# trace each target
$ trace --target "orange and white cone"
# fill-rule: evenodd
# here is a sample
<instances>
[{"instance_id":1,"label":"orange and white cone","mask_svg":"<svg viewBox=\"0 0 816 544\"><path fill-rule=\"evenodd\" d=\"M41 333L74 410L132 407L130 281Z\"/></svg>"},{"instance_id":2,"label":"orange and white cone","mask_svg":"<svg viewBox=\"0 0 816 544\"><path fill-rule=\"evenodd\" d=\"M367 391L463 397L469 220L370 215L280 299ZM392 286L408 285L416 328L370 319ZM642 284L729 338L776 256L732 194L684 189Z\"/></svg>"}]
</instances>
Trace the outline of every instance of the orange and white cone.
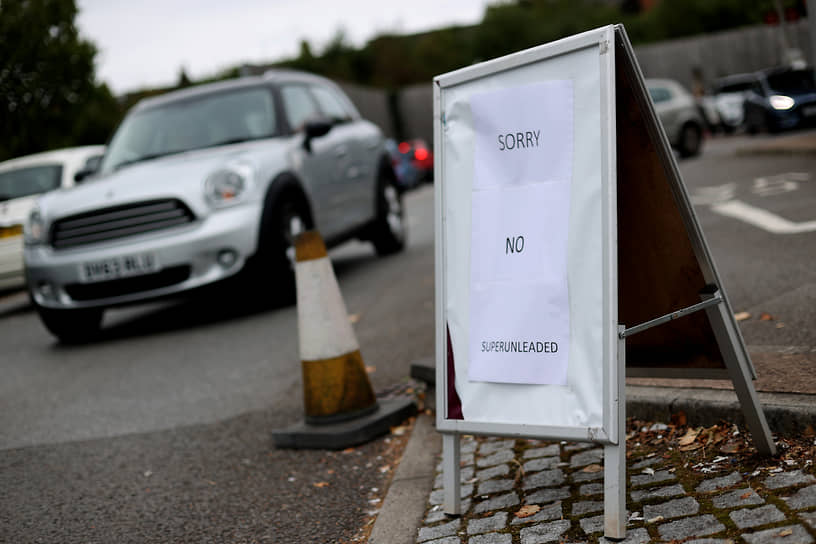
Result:
<instances>
[{"instance_id":1,"label":"orange and white cone","mask_svg":"<svg viewBox=\"0 0 816 544\"><path fill-rule=\"evenodd\" d=\"M298 235L295 240L295 273L297 289L297 307L300 353L302 368L306 422L314 424L338 422L371 413L377 409L377 401L367 376L357 340L349 319L346 308L323 241L318 231L307 231Z\"/></svg>"}]
</instances>

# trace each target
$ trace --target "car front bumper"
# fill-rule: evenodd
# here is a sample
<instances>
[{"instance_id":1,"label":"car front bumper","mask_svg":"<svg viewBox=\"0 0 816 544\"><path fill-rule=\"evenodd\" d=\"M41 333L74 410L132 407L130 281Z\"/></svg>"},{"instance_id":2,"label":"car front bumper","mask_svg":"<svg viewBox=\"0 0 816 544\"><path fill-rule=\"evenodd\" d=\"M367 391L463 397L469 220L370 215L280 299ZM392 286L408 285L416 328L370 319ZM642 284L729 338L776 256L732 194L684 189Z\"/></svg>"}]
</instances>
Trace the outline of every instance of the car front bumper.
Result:
<instances>
[{"instance_id":1,"label":"car front bumper","mask_svg":"<svg viewBox=\"0 0 816 544\"><path fill-rule=\"evenodd\" d=\"M245 204L240 206L216 211L205 218L180 227L154 234L116 240L112 243L98 244L56 251L51 246L26 246L25 251L26 277L34 302L43 307L57 309L107 307L145 301L156 298L175 295L225 279L239 272L256 250L261 206L254 204ZM122 278L89 281L83 271L88 264L147 256L155 261L157 267L146 274L132 274Z\"/></svg>"}]
</instances>

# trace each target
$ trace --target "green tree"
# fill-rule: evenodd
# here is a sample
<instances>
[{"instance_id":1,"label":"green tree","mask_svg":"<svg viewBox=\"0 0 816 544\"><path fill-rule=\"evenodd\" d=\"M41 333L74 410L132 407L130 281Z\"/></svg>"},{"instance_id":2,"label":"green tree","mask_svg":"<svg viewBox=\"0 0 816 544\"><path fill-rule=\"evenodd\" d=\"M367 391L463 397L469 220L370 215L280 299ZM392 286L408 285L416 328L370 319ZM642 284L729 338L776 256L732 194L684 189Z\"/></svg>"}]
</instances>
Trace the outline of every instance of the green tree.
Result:
<instances>
[{"instance_id":1,"label":"green tree","mask_svg":"<svg viewBox=\"0 0 816 544\"><path fill-rule=\"evenodd\" d=\"M105 141L121 115L120 108L107 86L96 84L94 62L96 49L92 43L81 38L74 23L77 11L74 0L0 0L0 160L49 149Z\"/></svg>"}]
</instances>

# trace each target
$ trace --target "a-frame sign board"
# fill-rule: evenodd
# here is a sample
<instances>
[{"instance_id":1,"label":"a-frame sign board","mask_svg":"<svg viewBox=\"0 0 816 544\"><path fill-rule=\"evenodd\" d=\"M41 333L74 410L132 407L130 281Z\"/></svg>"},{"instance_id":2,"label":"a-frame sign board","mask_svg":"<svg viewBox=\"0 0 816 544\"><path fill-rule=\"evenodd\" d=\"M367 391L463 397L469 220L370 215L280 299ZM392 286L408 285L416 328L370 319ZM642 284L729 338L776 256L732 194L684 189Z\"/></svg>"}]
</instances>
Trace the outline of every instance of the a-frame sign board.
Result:
<instances>
[{"instance_id":1,"label":"a-frame sign board","mask_svg":"<svg viewBox=\"0 0 816 544\"><path fill-rule=\"evenodd\" d=\"M666 138L654 110L624 27L608 26L439 76L434 81L435 165L437 428L443 435L444 508L447 513L459 514L459 437L461 433L595 442L604 445L605 536L616 540L625 537L625 375L695 378L731 377L759 453L775 454L775 447L752 383L754 370Z\"/></svg>"}]
</instances>

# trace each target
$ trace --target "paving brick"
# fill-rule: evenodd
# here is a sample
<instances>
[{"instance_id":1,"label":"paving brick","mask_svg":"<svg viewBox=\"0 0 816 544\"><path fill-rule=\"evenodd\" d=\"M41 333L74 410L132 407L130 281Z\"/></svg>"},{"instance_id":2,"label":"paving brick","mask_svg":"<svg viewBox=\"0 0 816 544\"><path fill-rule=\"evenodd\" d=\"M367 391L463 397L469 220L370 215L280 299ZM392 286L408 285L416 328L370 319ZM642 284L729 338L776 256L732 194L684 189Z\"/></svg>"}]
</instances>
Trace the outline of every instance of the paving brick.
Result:
<instances>
[{"instance_id":1,"label":"paving brick","mask_svg":"<svg viewBox=\"0 0 816 544\"><path fill-rule=\"evenodd\" d=\"M602 543L610 543L614 542L617 544L645 544L651 541L648 531L644 528L639 528L627 530L625 539L621 541L612 541L602 537L598 540Z\"/></svg>"},{"instance_id":2,"label":"paving brick","mask_svg":"<svg viewBox=\"0 0 816 544\"><path fill-rule=\"evenodd\" d=\"M799 517L808 524L811 528L816 529L816 511L812 512L803 512L798 514Z\"/></svg>"},{"instance_id":3,"label":"paving brick","mask_svg":"<svg viewBox=\"0 0 816 544\"><path fill-rule=\"evenodd\" d=\"M497 510L514 506L520 503L518 496L514 491L491 499L486 500L476 504L473 510L476 513L481 513L493 510Z\"/></svg>"},{"instance_id":4,"label":"paving brick","mask_svg":"<svg viewBox=\"0 0 816 544\"><path fill-rule=\"evenodd\" d=\"M543 521L549 521L562 518L563 514L562 506L561 502L556 502L556 503L542 507L542 509L534 515L523 518L514 517L510 525L517 525L542 522Z\"/></svg>"},{"instance_id":5,"label":"paving brick","mask_svg":"<svg viewBox=\"0 0 816 544\"><path fill-rule=\"evenodd\" d=\"M525 503L530 504L543 504L563 499L569 498L571 495L569 487L564 487L556 488L542 489L526 495L525 498Z\"/></svg>"},{"instance_id":6,"label":"paving brick","mask_svg":"<svg viewBox=\"0 0 816 544\"><path fill-rule=\"evenodd\" d=\"M676 476L666 470L660 470L651 475L649 474L637 474L630 476L630 479L632 486L638 486L670 481L676 480Z\"/></svg>"},{"instance_id":7,"label":"paving brick","mask_svg":"<svg viewBox=\"0 0 816 544\"><path fill-rule=\"evenodd\" d=\"M479 446L479 442L472 438L461 438L460 443L460 454L465 454L474 453Z\"/></svg>"},{"instance_id":8,"label":"paving brick","mask_svg":"<svg viewBox=\"0 0 816 544\"><path fill-rule=\"evenodd\" d=\"M480 468L491 467L497 465L510 462L514 459L515 455L513 449L504 449L486 457L479 458L476 465Z\"/></svg>"},{"instance_id":9,"label":"paving brick","mask_svg":"<svg viewBox=\"0 0 816 544\"><path fill-rule=\"evenodd\" d=\"M468 522L467 531L468 535L478 534L501 530L505 528L507 521L508 512L500 512L496 514L485 518L472 519Z\"/></svg>"},{"instance_id":10,"label":"paving brick","mask_svg":"<svg viewBox=\"0 0 816 544\"><path fill-rule=\"evenodd\" d=\"M481 456L489 456L501 450L512 449L515 445L515 439L504 439L502 440L497 440L485 441L479 446L478 451Z\"/></svg>"},{"instance_id":11,"label":"paving brick","mask_svg":"<svg viewBox=\"0 0 816 544\"><path fill-rule=\"evenodd\" d=\"M494 493L502 492L511 490L514 487L515 481L511 479L492 479L479 484L477 495L486 495Z\"/></svg>"},{"instance_id":12,"label":"paving brick","mask_svg":"<svg viewBox=\"0 0 816 544\"><path fill-rule=\"evenodd\" d=\"M476 471L475 476L479 481L484 481L497 476L501 476L509 474L510 470L508 464L503 464L486 469L482 470Z\"/></svg>"},{"instance_id":13,"label":"paving brick","mask_svg":"<svg viewBox=\"0 0 816 544\"><path fill-rule=\"evenodd\" d=\"M748 509L742 509L731 512L729 516L740 529L755 527L781 521L785 519L785 515L773 505L769 504L761 507Z\"/></svg>"},{"instance_id":14,"label":"paving brick","mask_svg":"<svg viewBox=\"0 0 816 544\"><path fill-rule=\"evenodd\" d=\"M524 463L523 468L524 472L532 472L536 471L556 468L561 461L559 457L545 457L541 458L533 459Z\"/></svg>"},{"instance_id":15,"label":"paving brick","mask_svg":"<svg viewBox=\"0 0 816 544\"><path fill-rule=\"evenodd\" d=\"M602 532L604 528L604 515L595 516L586 518L579 519L580 528L588 535L599 532Z\"/></svg>"},{"instance_id":16,"label":"paving brick","mask_svg":"<svg viewBox=\"0 0 816 544\"><path fill-rule=\"evenodd\" d=\"M803 488L797 491L796 493L789 497L785 498L789 507L795 510L807 508L816 506L816 485Z\"/></svg>"},{"instance_id":17,"label":"paving brick","mask_svg":"<svg viewBox=\"0 0 816 544\"><path fill-rule=\"evenodd\" d=\"M424 523L425 525L429 525L448 519L440 505L436 510L431 510L425 518Z\"/></svg>"},{"instance_id":18,"label":"paving brick","mask_svg":"<svg viewBox=\"0 0 816 544\"><path fill-rule=\"evenodd\" d=\"M579 451L591 448L597 445L591 442L575 442L564 445L564 451L568 452L572 452Z\"/></svg>"},{"instance_id":19,"label":"paving brick","mask_svg":"<svg viewBox=\"0 0 816 544\"><path fill-rule=\"evenodd\" d=\"M700 504L692 497L683 497L683 498L671 500L663 503L644 505L643 510L643 516L646 521L662 516L663 519L669 519L692 515L699 512Z\"/></svg>"},{"instance_id":20,"label":"paving brick","mask_svg":"<svg viewBox=\"0 0 816 544\"><path fill-rule=\"evenodd\" d=\"M539 487L549 487L559 485L563 483L565 479L564 474L560 469L554 469L552 470L546 470L531 475L524 478L523 489L531 489Z\"/></svg>"},{"instance_id":21,"label":"paving brick","mask_svg":"<svg viewBox=\"0 0 816 544\"><path fill-rule=\"evenodd\" d=\"M443 537L455 535L459 529L461 524L461 520L457 519L447 523L430 527L423 527L419 529L417 542L423 542L429 540L438 539Z\"/></svg>"},{"instance_id":22,"label":"paving brick","mask_svg":"<svg viewBox=\"0 0 816 544\"><path fill-rule=\"evenodd\" d=\"M749 544L809 544L813 542L813 538L808 534L806 529L800 525L793 525L769 529L753 533L743 533L742 538ZM785 534L788 529L793 533L786 536L780 536L780 534Z\"/></svg>"},{"instance_id":23,"label":"paving brick","mask_svg":"<svg viewBox=\"0 0 816 544\"><path fill-rule=\"evenodd\" d=\"M603 447L594 449L574 454L570 460L570 467L575 468L584 466L595 463L600 463L603 458Z\"/></svg>"},{"instance_id":24,"label":"paving brick","mask_svg":"<svg viewBox=\"0 0 816 544\"><path fill-rule=\"evenodd\" d=\"M598 480L603 478L603 471L593 472L585 472L578 470L580 471L574 472L570 475L570 480L575 483L579 483Z\"/></svg>"},{"instance_id":25,"label":"paving brick","mask_svg":"<svg viewBox=\"0 0 816 544\"><path fill-rule=\"evenodd\" d=\"M663 524L658 527L658 533L663 540L681 540L693 536L707 536L725 530L725 528L712 514L705 515L686 518Z\"/></svg>"},{"instance_id":26,"label":"paving brick","mask_svg":"<svg viewBox=\"0 0 816 544\"><path fill-rule=\"evenodd\" d=\"M721 539L703 538L701 539L695 539L687 541L683 544L734 544L734 540Z\"/></svg>"},{"instance_id":27,"label":"paving brick","mask_svg":"<svg viewBox=\"0 0 816 544\"><path fill-rule=\"evenodd\" d=\"M425 544L460 544L462 543L461 539L457 536L453 536L451 537L447 537L440 539L426 542Z\"/></svg>"},{"instance_id":28,"label":"paving brick","mask_svg":"<svg viewBox=\"0 0 816 544\"><path fill-rule=\"evenodd\" d=\"M697 492L708 492L733 486L741 482L743 477L737 471L721 477L705 480L698 485L696 489Z\"/></svg>"},{"instance_id":29,"label":"paving brick","mask_svg":"<svg viewBox=\"0 0 816 544\"><path fill-rule=\"evenodd\" d=\"M604 505L603 501L581 501L573 504L571 510L571 516L581 516L590 513L598 512L603 510Z\"/></svg>"},{"instance_id":30,"label":"paving brick","mask_svg":"<svg viewBox=\"0 0 816 544\"><path fill-rule=\"evenodd\" d=\"M570 521L566 520L561 520L548 523L545 523L521 529L520 536L520 540L521 544L538 544L555 541L559 540L561 535L569 529L570 525Z\"/></svg>"},{"instance_id":31,"label":"paving brick","mask_svg":"<svg viewBox=\"0 0 816 544\"><path fill-rule=\"evenodd\" d=\"M535 448L528 449L524 451L523 458L528 459L540 457L544 457L557 456L560 454L560 449L558 444L553 444L545 447Z\"/></svg>"},{"instance_id":32,"label":"paving brick","mask_svg":"<svg viewBox=\"0 0 816 544\"><path fill-rule=\"evenodd\" d=\"M642 470L643 468L652 467L659 464L663 464L663 459L660 457L654 456L656 457L647 458L633 464L630 467L631 470Z\"/></svg>"},{"instance_id":33,"label":"paving brick","mask_svg":"<svg viewBox=\"0 0 816 544\"><path fill-rule=\"evenodd\" d=\"M442 504L444 501L444 489L440 489L431 492L429 500L430 504L435 505ZM460 485L460 497L463 498L468 497L472 494L473 490L473 485Z\"/></svg>"},{"instance_id":34,"label":"paving brick","mask_svg":"<svg viewBox=\"0 0 816 544\"><path fill-rule=\"evenodd\" d=\"M794 471L777 473L769 475L763 482L767 489L779 489L798 485L809 484L816 482L816 478L809 474L804 473L800 470L796 470Z\"/></svg>"},{"instance_id":35,"label":"paving brick","mask_svg":"<svg viewBox=\"0 0 816 544\"><path fill-rule=\"evenodd\" d=\"M468 540L468 544L512 544L512 535L504 533L489 533L491 534L480 535L472 537Z\"/></svg>"},{"instance_id":36,"label":"paving brick","mask_svg":"<svg viewBox=\"0 0 816 544\"><path fill-rule=\"evenodd\" d=\"M637 502L659 498L667 498L676 496L685 495L686 493L681 484L674 484L674 485L656 488L641 490L635 490L631 491L631 497L634 502Z\"/></svg>"},{"instance_id":37,"label":"paving brick","mask_svg":"<svg viewBox=\"0 0 816 544\"><path fill-rule=\"evenodd\" d=\"M764 504L764 499L755 492L751 487L746 488L741 488L712 498L712 503L715 508L720 509L727 509L753 505Z\"/></svg>"},{"instance_id":38,"label":"paving brick","mask_svg":"<svg viewBox=\"0 0 816 544\"><path fill-rule=\"evenodd\" d=\"M585 484L580 486L579 493L582 496L590 496L603 494L603 484L594 483Z\"/></svg>"},{"instance_id":39,"label":"paving brick","mask_svg":"<svg viewBox=\"0 0 816 544\"><path fill-rule=\"evenodd\" d=\"M466 454L460 451L460 467L466 467L474 465L474 453L472 452ZM443 462L444 461L440 460L436 467L436 472L442 472L443 468Z\"/></svg>"}]
</instances>

